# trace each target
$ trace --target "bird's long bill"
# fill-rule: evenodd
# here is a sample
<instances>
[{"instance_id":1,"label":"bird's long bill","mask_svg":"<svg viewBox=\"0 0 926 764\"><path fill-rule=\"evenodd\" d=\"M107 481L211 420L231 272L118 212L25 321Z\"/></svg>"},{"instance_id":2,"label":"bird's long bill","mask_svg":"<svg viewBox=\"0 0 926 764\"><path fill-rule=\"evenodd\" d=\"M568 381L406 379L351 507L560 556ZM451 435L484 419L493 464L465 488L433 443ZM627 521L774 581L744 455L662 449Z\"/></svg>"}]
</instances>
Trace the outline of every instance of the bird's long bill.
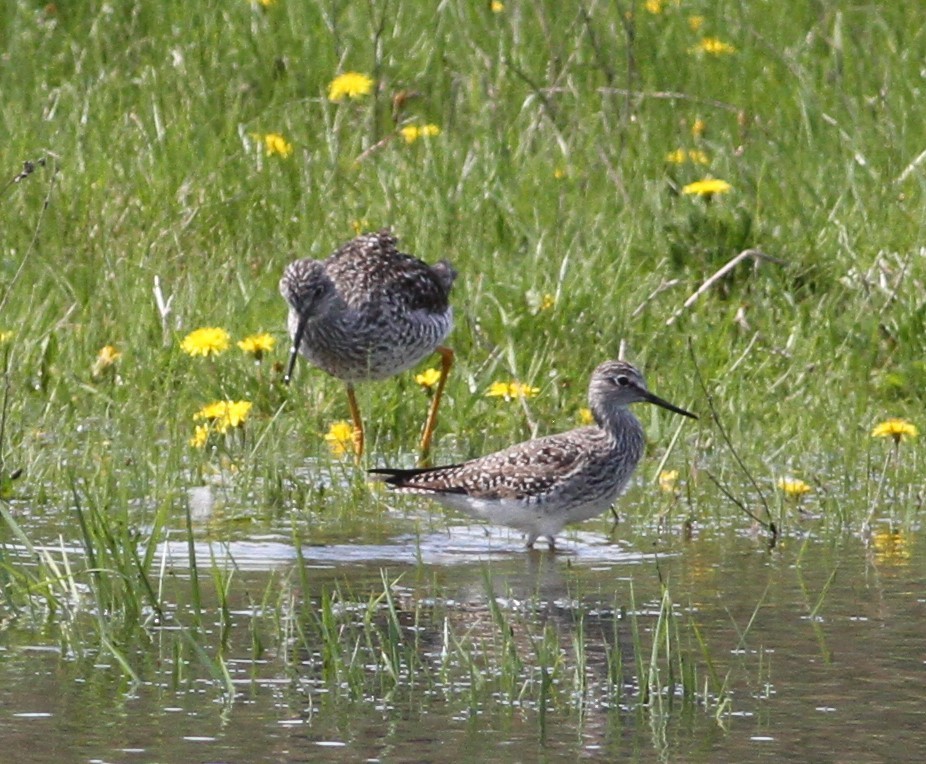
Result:
<instances>
[{"instance_id":1,"label":"bird's long bill","mask_svg":"<svg viewBox=\"0 0 926 764\"><path fill-rule=\"evenodd\" d=\"M285 384L289 384L291 380L298 354L299 349L308 319L307 314L300 317L294 336L292 349L285 376L283 380Z\"/></svg>"},{"instance_id":2,"label":"bird's long bill","mask_svg":"<svg viewBox=\"0 0 926 764\"><path fill-rule=\"evenodd\" d=\"M652 403L675 413L694 419L698 419L698 416L669 402L647 391L644 393L646 401Z\"/></svg>"}]
</instances>

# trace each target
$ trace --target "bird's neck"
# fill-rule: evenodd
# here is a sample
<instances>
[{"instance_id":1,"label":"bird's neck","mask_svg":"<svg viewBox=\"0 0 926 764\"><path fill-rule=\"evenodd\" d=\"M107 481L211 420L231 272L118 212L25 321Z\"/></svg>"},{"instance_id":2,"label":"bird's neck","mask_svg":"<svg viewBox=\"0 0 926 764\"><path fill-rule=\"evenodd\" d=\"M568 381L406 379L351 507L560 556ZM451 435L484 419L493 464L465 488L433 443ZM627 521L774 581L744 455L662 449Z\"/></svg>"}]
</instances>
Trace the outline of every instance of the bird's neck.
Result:
<instances>
[{"instance_id":1,"label":"bird's neck","mask_svg":"<svg viewBox=\"0 0 926 764\"><path fill-rule=\"evenodd\" d=\"M339 340L348 334L350 328L346 323L346 310L340 305L333 305L329 304L323 312L309 316L304 326L304 343L311 346L320 344L324 345ZM290 333L294 335L300 319L300 315L295 309L291 309L289 317L289 325Z\"/></svg>"},{"instance_id":2,"label":"bird's neck","mask_svg":"<svg viewBox=\"0 0 926 764\"><path fill-rule=\"evenodd\" d=\"M607 434L614 444L615 448L641 453L645 444L645 438L642 426L634 414L626 406L606 411L595 411L594 416L600 428Z\"/></svg>"}]
</instances>

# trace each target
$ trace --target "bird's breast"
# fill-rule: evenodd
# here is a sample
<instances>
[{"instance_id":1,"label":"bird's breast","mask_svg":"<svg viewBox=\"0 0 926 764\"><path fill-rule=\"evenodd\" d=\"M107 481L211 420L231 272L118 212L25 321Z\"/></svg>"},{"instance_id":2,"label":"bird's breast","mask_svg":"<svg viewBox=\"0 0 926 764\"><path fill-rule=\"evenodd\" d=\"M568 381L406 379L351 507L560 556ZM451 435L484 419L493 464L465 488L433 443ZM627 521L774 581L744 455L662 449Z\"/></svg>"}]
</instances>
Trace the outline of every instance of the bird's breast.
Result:
<instances>
[{"instance_id":1,"label":"bird's breast","mask_svg":"<svg viewBox=\"0 0 926 764\"><path fill-rule=\"evenodd\" d=\"M448 309L444 314L435 314L424 311L397 314L386 310L371 310L362 311L346 310L335 316L310 319L306 326L299 352L313 364L330 374L346 381L358 381L384 379L409 369L435 350L452 328L452 312ZM288 323L290 335L294 337L299 316L291 310Z\"/></svg>"}]
</instances>

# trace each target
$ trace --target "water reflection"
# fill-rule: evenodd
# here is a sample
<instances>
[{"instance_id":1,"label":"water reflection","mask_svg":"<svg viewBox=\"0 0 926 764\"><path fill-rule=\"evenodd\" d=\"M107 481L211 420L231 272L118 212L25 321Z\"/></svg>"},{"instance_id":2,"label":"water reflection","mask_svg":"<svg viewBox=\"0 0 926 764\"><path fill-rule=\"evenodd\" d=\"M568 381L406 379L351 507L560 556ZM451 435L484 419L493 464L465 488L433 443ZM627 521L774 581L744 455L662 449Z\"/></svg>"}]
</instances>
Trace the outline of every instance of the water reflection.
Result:
<instances>
[{"instance_id":1,"label":"water reflection","mask_svg":"<svg viewBox=\"0 0 926 764\"><path fill-rule=\"evenodd\" d=\"M922 630L926 608L926 570L917 556L923 531L876 525L870 538L787 535L773 552L744 533L705 529L689 540L641 532L624 541L584 529L565 537L561 553L525 552L517 534L465 524L411 534L407 525L377 543L295 544L278 531L223 543L201 539L193 546L202 577L212 564L234 573L227 600L229 624L204 624L204 630L228 630L221 652L238 698L225 704L218 685L185 642L170 641L170 628L129 652L143 684L130 688L112 655L80 645L63 651L35 624L5 619L0 644L0 728L22 762L74 757L84 760L426 760L508 758L581 757L700 761L770 759L869 761L926 757L922 688L926 674ZM658 662L661 682L679 688L683 671L693 670L698 696L685 703L677 690L641 706L633 617L647 661L655 645L684 660ZM157 550L173 576L163 580L168 602L188 602L189 549L178 533ZM343 656L359 655L356 670L331 683L332 658L318 628L327 597ZM79 543L48 546L55 558L80 556ZM211 586L204 587L203 612L218 613ZM391 681L383 655L389 658L400 682ZM400 637L390 654L389 629ZM386 605L384 581L394 604Z\"/></svg>"},{"instance_id":2,"label":"water reflection","mask_svg":"<svg viewBox=\"0 0 926 764\"><path fill-rule=\"evenodd\" d=\"M911 559L910 542L910 534L906 531L899 529L886 528L873 531L870 539L873 561L877 564L888 566L901 566L908 565Z\"/></svg>"},{"instance_id":3,"label":"water reflection","mask_svg":"<svg viewBox=\"0 0 926 764\"><path fill-rule=\"evenodd\" d=\"M567 536L554 554L544 550L525 550L522 536L504 530L480 525L449 526L445 531L420 534L400 534L381 544L354 543L302 545L298 555L292 544L274 535L264 537L253 536L243 541L197 541L194 545L194 552L198 560L213 560L220 564L228 564L244 570L270 570L294 563L300 557L311 566L334 566L357 564L381 565L388 564L451 566L506 559L537 564L546 558L560 560L565 564L640 564L653 557L634 550L624 543L612 541L599 533L576 532ZM177 567L189 567L189 544L184 540L169 540L159 547L158 556L166 558L168 564Z\"/></svg>"}]
</instances>

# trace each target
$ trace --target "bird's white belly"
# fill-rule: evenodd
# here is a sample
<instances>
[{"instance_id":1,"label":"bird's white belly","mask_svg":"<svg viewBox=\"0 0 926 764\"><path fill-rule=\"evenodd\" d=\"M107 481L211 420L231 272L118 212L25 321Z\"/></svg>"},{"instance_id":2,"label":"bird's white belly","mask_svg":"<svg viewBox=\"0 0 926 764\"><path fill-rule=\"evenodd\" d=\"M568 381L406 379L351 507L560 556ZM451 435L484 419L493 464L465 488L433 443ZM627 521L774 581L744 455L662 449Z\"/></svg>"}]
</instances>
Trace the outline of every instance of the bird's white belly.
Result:
<instances>
[{"instance_id":1,"label":"bird's white belly","mask_svg":"<svg viewBox=\"0 0 926 764\"><path fill-rule=\"evenodd\" d=\"M568 511L564 513L566 517L564 524L570 524L594 518L600 515L613 506L626 487L626 480L616 488L616 489L605 495L597 497L578 505L570 507Z\"/></svg>"},{"instance_id":2,"label":"bird's white belly","mask_svg":"<svg viewBox=\"0 0 926 764\"><path fill-rule=\"evenodd\" d=\"M538 506L526 505L522 502L512 499L493 500L476 498L461 494L452 494L428 493L429 497L448 507L459 511L472 517L496 524L516 528L525 532L532 532L543 521L545 512Z\"/></svg>"},{"instance_id":3,"label":"bird's white belly","mask_svg":"<svg viewBox=\"0 0 926 764\"><path fill-rule=\"evenodd\" d=\"M566 525L596 517L608 509L617 498L619 490L612 494L558 510L553 507L511 499L482 499L462 494L444 493L446 494L428 493L430 497L443 505L473 517L495 524L508 526L526 532L530 537L547 536L552 537L559 533Z\"/></svg>"}]
</instances>

